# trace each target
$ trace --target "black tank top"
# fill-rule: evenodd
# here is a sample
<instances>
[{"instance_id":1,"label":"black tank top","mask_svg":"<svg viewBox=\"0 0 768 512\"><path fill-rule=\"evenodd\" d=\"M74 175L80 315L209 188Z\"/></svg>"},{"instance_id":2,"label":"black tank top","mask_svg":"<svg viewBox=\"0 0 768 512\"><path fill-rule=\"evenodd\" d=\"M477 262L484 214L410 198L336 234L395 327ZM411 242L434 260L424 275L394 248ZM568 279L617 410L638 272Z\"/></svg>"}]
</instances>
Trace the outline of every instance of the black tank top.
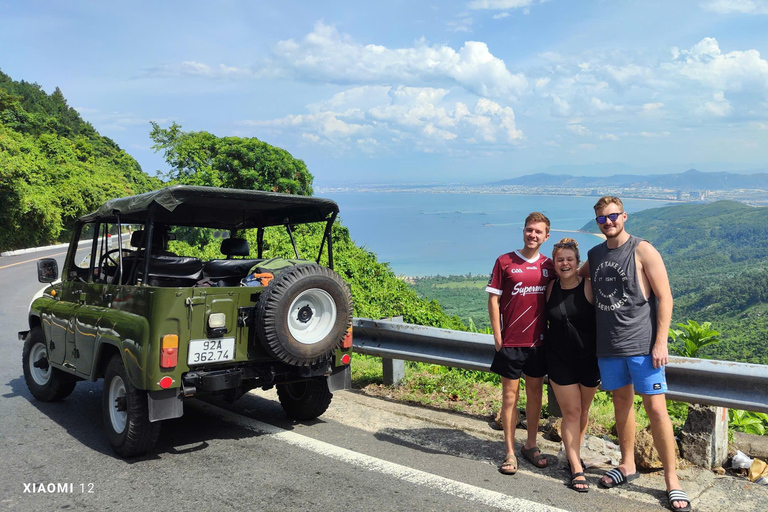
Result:
<instances>
[{"instance_id":1,"label":"black tank top","mask_svg":"<svg viewBox=\"0 0 768 512\"><path fill-rule=\"evenodd\" d=\"M561 289L559 279L554 282L550 296L546 303L548 326L546 340L547 352L562 358L594 356L595 352L596 320L594 307L586 298L584 294L585 279L572 289ZM584 348L582 349L563 317L558 303L562 300L568 320L578 333Z\"/></svg>"}]
</instances>

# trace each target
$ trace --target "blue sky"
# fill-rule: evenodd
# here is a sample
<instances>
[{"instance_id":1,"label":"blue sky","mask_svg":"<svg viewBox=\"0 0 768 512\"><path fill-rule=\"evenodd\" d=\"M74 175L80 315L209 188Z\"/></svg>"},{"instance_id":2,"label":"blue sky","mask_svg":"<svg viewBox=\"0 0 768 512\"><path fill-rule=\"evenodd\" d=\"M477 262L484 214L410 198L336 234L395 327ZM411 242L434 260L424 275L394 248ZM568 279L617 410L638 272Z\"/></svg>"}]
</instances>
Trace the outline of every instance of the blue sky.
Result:
<instances>
[{"instance_id":1,"label":"blue sky","mask_svg":"<svg viewBox=\"0 0 768 512\"><path fill-rule=\"evenodd\" d=\"M152 151L149 122L179 123L185 131L207 131L219 136L255 137L286 149L305 161L318 186L351 183L480 183L546 170L588 175L633 171L638 173L681 172L687 170L751 172L768 170L768 0L596 0L334 1L227 0L147 2L0 0L0 69L14 79L39 83L49 94L57 85L82 117L136 158L148 174L167 169L161 155Z\"/></svg>"}]
</instances>

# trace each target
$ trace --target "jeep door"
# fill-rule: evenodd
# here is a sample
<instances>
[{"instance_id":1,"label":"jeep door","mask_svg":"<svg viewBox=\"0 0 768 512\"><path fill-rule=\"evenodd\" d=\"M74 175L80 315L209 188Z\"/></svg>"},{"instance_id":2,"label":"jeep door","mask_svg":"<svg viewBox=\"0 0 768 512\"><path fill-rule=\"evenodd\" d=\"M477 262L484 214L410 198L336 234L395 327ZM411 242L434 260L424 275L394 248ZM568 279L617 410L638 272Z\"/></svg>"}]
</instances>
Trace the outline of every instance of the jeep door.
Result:
<instances>
[{"instance_id":1,"label":"jeep door","mask_svg":"<svg viewBox=\"0 0 768 512\"><path fill-rule=\"evenodd\" d=\"M48 311L41 311L45 335L49 342L49 356L51 361L72 369L76 368L77 353L75 345L75 339L78 328L76 321L77 312L85 301L87 281L90 275L90 253L79 262L77 258L77 252L79 241L90 241L93 237L93 224L85 224L80 226L70 246L62 275L61 293L53 307Z\"/></svg>"},{"instance_id":2,"label":"jeep door","mask_svg":"<svg viewBox=\"0 0 768 512\"><path fill-rule=\"evenodd\" d=\"M117 286L111 282L119 278L120 259L122 255L121 246L125 249L129 248L130 228L126 226L119 228L117 224L103 223L98 224L98 237L88 264L90 269L88 282L84 286L81 305L75 312L73 351L76 357L74 361L77 375L88 377L93 373L96 346L102 336L102 326L106 317L110 316L112 304L125 286ZM118 235L118 230L122 228L123 232Z\"/></svg>"}]
</instances>

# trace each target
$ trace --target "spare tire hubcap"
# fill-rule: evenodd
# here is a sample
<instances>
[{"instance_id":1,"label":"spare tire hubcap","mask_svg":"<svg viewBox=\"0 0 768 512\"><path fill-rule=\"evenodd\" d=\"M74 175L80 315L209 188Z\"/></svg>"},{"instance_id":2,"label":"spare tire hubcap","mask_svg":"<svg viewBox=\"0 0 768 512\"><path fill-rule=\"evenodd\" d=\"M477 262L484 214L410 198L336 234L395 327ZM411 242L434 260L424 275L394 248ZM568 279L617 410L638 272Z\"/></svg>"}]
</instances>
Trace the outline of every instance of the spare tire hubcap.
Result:
<instances>
[{"instance_id":1,"label":"spare tire hubcap","mask_svg":"<svg viewBox=\"0 0 768 512\"><path fill-rule=\"evenodd\" d=\"M288 314L288 326L291 336L299 342L305 344L315 344L325 339L332 330L336 320L337 312L335 302L329 293L319 288L313 288L301 292L292 302Z\"/></svg>"}]
</instances>

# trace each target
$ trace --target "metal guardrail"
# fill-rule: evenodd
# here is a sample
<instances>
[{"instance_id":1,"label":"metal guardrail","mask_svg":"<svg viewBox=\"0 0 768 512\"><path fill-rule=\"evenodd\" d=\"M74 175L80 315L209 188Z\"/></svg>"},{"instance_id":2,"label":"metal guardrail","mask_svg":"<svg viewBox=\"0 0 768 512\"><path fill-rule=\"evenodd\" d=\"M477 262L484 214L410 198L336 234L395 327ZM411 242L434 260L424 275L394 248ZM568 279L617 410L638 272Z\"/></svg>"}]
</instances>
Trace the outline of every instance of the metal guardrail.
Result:
<instances>
[{"instance_id":1,"label":"metal guardrail","mask_svg":"<svg viewBox=\"0 0 768 512\"><path fill-rule=\"evenodd\" d=\"M353 348L355 352L397 360L409 360L480 371L489 371L495 351L492 335L465 332L421 326L388 320L374 320L362 318L353 318ZM676 357L671 357L666 369L668 387L667 398L688 403L719 406L768 413L768 366L734 362Z\"/></svg>"}]
</instances>

